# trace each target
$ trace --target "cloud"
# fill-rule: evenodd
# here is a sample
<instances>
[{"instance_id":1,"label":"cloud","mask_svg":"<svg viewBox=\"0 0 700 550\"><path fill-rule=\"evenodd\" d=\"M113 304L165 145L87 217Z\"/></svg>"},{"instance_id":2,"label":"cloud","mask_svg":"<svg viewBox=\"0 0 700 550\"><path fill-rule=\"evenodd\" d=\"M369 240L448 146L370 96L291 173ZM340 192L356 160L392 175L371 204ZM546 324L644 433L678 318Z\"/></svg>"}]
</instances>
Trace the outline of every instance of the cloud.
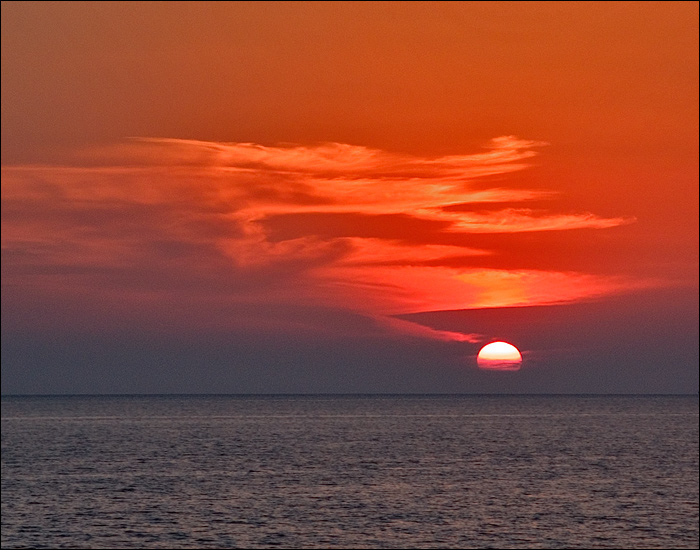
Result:
<instances>
[{"instance_id":1,"label":"cloud","mask_svg":"<svg viewBox=\"0 0 700 550\"><path fill-rule=\"evenodd\" d=\"M252 314L240 304L277 304L336 308L365 315L392 329L433 338L472 341L478 336L447 331L440 332L390 320L387 316L415 311L567 302L618 291L639 283L622 278L550 269L500 269L494 248L473 244L477 235L539 233L619 227L634 220L620 217L604 218L588 212L566 213L524 207L521 203L554 199L553 192L541 189L484 188L484 177L524 170L542 143L505 136L493 140L480 153L429 158L398 154L347 144L271 147L254 144L144 138L82 152L74 166L3 166L2 210L3 284L14 293L82 295L86 301L111 303L127 317L129 308L147 307L170 314L172 300L191 305L179 315L208 325L239 326ZM227 307L214 308L216 318L203 321L214 300ZM261 326L258 313L251 322ZM270 325L284 325L283 318Z\"/></svg>"},{"instance_id":2,"label":"cloud","mask_svg":"<svg viewBox=\"0 0 700 550\"><path fill-rule=\"evenodd\" d=\"M590 228L595 229L602 229L614 227L634 222L634 218L601 218L591 213L573 214L560 214L538 213L531 209L521 209L510 208L506 209L486 212L454 214L456 219L450 230L471 233L517 233L537 231L565 230Z\"/></svg>"}]
</instances>

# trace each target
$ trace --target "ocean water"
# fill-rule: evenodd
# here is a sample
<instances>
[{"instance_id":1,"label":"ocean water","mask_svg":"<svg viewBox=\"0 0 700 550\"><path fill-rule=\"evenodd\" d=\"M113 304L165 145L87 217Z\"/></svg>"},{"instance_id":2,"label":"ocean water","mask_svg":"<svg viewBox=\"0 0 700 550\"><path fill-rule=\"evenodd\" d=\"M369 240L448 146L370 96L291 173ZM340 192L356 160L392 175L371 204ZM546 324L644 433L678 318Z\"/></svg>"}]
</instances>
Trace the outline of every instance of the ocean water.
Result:
<instances>
[{"instance_id":1,"label":"ocean water","mask_svg":"<svg viewBox=\"0 0 700 550\"><path fill-rule=\"evenodd\" d=\"M2 548L699 548L698 396L464 396L132 396L2 397Z\"/></svg>"}]
</instances>

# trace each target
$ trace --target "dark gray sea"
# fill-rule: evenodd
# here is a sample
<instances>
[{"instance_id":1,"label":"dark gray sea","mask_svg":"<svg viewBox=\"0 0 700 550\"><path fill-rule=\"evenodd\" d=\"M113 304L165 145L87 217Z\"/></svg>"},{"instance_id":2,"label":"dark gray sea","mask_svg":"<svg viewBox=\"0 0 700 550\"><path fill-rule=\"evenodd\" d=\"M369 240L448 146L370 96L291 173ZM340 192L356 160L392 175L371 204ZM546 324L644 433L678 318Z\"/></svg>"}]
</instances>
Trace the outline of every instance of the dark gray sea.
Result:
<instances>
[{"instance_id":1,"label":"dark gray sea","mask_svg":"<svg viewBox=\"0 0 700 550\"><path fill-rule=\"evenodd\" d=\"M399 396L95 396L2 398L2 548L503 548L617 548L699 548L698 396Z\"/></svg>"}]
</instances>

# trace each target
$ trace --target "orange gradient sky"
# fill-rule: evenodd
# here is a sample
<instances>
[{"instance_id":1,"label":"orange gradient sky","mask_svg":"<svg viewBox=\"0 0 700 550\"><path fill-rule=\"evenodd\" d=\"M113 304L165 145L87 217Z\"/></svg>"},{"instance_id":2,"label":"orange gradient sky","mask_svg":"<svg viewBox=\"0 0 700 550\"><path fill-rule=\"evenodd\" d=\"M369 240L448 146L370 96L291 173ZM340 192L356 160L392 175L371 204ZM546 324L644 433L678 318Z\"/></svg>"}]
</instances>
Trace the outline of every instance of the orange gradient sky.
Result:
<instances>
[{"instance_id":1,"label":"orange gradient sky","mask_svg":"<svg viewBox=\"0 0 700 550\"><path fill-rule=\"evenodd\" d=\"M592 391L681 393L697 390L698 191L698 3L687 2L6 2L2 3L2 129L3 385L11 392L181 392ZM503 382L480 378L475 359L479 346L495 339L511 341L523 352L523 368ZM616 364L610 364L608 334L598 333L605 324L617 343ZM649 325L664 352L647 353Z\"/></svg>"}]
</instances>

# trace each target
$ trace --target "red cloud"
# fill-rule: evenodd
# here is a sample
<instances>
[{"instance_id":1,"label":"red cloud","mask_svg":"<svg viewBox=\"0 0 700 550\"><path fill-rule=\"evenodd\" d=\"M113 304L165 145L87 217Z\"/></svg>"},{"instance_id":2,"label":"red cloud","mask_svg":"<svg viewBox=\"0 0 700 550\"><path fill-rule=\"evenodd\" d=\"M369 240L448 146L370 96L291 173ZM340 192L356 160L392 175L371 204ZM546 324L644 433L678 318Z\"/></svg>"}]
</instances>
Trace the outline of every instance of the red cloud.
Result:
<instances>
[{"instance_id":1,"label":"red cloud","mask_svg":"<svg viewBox=\"0 0 700 550\"><path fill-rule=\"evenodd\" d=\"M471 183L479 178L523 170L541 143L508 136L494 139L483 153L425 158L336 143L315 146L269 147L247 143L221 143L168 139L141 139L84 154L82 167L3 167L3 281L9 288L73 294L80 288L88 301L109 299L136 308L145 303L157 310L174 299L195 301L203 312L213 299L228 305L232 316L240 303L314 304L355 311L376 318L410 311L555 303L618 291L641 283L623 278L549 269L503 269L490 246L474 246L471 235L539 233L575 229L603 229L630 223L629 218L602 218L591 213L561 213L523 208L523 202L553 198L551 192L537 189L475 188ZM473 340L476 336L411 328L429 337ZM469 209L468 205L497 205L497 210ZM391 322L390 327L406 331L406 323ZM226 315L218 311L217 322L226 327Z\"/></svg>"}]
</instances>

